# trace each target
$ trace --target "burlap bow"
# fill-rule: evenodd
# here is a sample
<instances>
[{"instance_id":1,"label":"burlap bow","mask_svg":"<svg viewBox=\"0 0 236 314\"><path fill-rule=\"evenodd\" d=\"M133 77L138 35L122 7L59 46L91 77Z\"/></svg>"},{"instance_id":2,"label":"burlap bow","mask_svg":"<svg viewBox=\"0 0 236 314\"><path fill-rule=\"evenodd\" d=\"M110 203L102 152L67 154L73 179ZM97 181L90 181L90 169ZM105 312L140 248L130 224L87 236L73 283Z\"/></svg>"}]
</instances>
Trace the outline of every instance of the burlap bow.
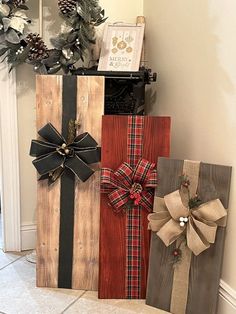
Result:
<instances>
[{"instance_id":1,"label":"burlap bow","mask_svg":"<svg viewBox=\"0 0 236 314\"><path fill-rule=\"evenodd\" d=\"M182 234L186 233L187 245L192 252L196 255L198 255L209 247L211 243L215 242L217 227L226 225L226 220L227 212L219 199L216 199L203 204L196 208L191 209L183 203L183 199L186 198L186 195L181 195L179 190L169 194L162 198L157 197L155 200L154 209L155 213L153 213L148 216L149 222L149 228L157 234L167 247L178 239Z\"/></svg>"},{"instance_id":2,"label":"burlap bow","mask_svg":"<svg viewBox=\"0 0 236 314\"><path fill-rule=\"evenodd\" d=\"M101 153L97 143L89 133L84 133L72 138L70 141L65 139L55 128L50 122L38 131L38 134L47 141L37 140L32 140L30 151L30 155L37 158L32 162L40 175L39 180L48 179L49 184L55 182L62 174L66 168L70 170L83 182L87 180L94 172L88 165L94 163L99 162Z\"/></svg>"},{"instance_id":3,"label":"burlap bow","mask_svg":"<svg viewBox=\"0 0 236 314\"><path fill-rule=\"evenodd\" d=\"M119 212L123 207L126 204L131 201L133 201L134 205L139 205L146 209L146 210L151 211L153 206L153 200L154 194L153 188L155 188L157 184L157 173L155 169L155 164L148 161L144 159L140 159L137 165L134 170L127 162L122 163L116 171L108 168L103 168L101 172L101 193L109 193L108 197L113 208L115 212Z\"/></svg>"}]
</instances>

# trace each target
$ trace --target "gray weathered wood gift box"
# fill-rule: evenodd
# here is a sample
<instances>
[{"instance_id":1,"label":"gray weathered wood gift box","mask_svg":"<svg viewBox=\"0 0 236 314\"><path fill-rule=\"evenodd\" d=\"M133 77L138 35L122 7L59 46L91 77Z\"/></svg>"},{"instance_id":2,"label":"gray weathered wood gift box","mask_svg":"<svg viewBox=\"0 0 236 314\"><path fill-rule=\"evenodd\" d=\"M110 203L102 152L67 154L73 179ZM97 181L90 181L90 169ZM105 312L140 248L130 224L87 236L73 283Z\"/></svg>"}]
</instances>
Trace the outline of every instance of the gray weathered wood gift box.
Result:
<instances>
[{"instance_id":1,"label":"gray weathered wood gift box","mask_svg":"<svg viewBox=\"0 0 236 314\"><path fill-rule=\"evenodd\" d=\"M182 258L186 258L180 256L180 260L176 263L174 253L176 251L178 240L167 246L160 237L161 235L160 231L152 233L150 253L149 271L147 289L146 303L154 307L176 314L215 314L217 309L218 293L223 255L224 244L225 228L219 224L217 228L216 235L214 243L208 243L209 247L196 256L192 251L189 256L189 269L181 268ZM231 174L231 167L204 163L199 163L198 177L196 187L197 194L203 204L213 200L217 200L224 212L228 206ZM175 191L179 190L180 184L180 177L183 173L184 167L186 161L163 158L159 158L158 163L158 175L159 181L154 204L154 212L157 211L155 205L156 199L164 199ZM196 231L200 234L200 239L204 237L195 225L192 231ZM176 283L175 275L180 266L180 275ZM172 222L178 227L178 220ZM188 240L186 246L189 251ZM186 278L187 286L183 279L181 279ZM186 236L189 229L186 228ZM189 221L192 219L189 215ZM226 216L224 218L226 222Z\"/></svg>"}]
</instances>

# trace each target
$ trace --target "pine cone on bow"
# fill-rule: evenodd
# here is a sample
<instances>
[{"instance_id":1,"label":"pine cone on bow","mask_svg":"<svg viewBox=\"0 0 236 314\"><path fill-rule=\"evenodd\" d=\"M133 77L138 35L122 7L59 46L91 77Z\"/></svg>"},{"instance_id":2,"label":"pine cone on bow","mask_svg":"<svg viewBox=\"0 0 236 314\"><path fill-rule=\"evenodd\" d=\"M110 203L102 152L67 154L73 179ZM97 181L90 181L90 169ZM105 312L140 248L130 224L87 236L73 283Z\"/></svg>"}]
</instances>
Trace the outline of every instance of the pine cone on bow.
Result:
<instances>
[{"instance_id":1,"label":"pine cone on bow","mask_svg":"<svg viewBox=\"0 0 236 314\"><path fill-rule=\"evenodd\" d=\"M12 2L15 7L19 7L20 5L24 5L26 1L27 0L13 0Z\"/></svg>"},{"instance_id":2,"label":"pine cone on bow","mask_svg":"<svg viewBox=\"0 0 236 314\"><path fill-rule=\"evenodd\" d=\"M58 5L60 10L63 15L67 15L71 13L76 10L76 0L58 0Z\"/></svg>"},{"instance_id":3,"label":"pine cone on bow","mask_svg":"<svg viewBox=\"0 0 236 314\"><path fill-rule=\"evenodd\" d=\"M31 61L35 61L44 59L48 57L48 51L47 47L41 37L37 34L30 33L26 38L26 41L30 48L28 55L28 59Z\"/></svg>"}]
</instances>

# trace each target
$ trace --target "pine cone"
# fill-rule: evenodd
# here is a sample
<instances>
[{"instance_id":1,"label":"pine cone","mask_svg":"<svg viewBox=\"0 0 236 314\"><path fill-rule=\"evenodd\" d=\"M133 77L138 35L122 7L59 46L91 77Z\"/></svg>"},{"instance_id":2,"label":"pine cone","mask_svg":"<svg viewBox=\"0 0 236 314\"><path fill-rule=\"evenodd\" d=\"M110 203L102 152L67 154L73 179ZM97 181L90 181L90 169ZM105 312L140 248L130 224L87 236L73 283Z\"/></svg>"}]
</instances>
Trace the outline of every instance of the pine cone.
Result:
<instances>
[{"instance_id":1,"label":"pine cone","mask_svg":"<svg viewBox=\"0 0 236 314\"><path fill-rule=\"evenodd\" d=\"M26 38L26 41L30 48L28 55L28 59L31 61L41 60L47 58L48 56L48 51L47 47L41 37L37 34L30 33Z\"/></svg>"},{"instance_id":2,"label":"pine cone","mask_svg":"<svg viewBox=\"0 0 236 314\"><path fill-rule=\"evenodd\" d=\"M24 5L26 1L24 0L13 0L12 2L15 7L19 7L20 5Z\"/></svg>"},{"instance_id":3,"label":"pine cone","mask_svg":"<svg viewBox=\"0 0 236 314\"><path fill-rule=\"evenodd\" d=\"M72 13L72 12L76 10L76 0L58 0L58 5L60 10L63 15L67 15Z\"/></svg>"}]
</instances>

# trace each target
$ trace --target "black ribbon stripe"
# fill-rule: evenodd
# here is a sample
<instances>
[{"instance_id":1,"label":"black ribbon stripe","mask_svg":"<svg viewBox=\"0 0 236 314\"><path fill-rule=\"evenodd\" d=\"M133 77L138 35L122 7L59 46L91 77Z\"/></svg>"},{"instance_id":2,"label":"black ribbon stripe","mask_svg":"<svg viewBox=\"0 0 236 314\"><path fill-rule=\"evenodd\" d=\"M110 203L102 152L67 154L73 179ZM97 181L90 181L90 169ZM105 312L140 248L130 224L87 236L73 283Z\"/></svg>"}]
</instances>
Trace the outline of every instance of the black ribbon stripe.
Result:
<instances>
[{"instance_id":1,"label":"black ribbon stripe","mask_svg":"<svg viewBox=\"0 0 236 314\"><path fill-rule=\"evenodd\" d=\"M60 222L59 245L59 254L58 277L58 288L72 288L72 277L73 255L73 246L74 224L74 209L75 187L75 175L70 171L65 170L64 174L61 177L60 209ZM77 107L77 76L68 76L70 77L63 76L62 103L62 135L64 138L68 138L68 126L71 119L76 121Z\"/></svg>"}]
</instances>

